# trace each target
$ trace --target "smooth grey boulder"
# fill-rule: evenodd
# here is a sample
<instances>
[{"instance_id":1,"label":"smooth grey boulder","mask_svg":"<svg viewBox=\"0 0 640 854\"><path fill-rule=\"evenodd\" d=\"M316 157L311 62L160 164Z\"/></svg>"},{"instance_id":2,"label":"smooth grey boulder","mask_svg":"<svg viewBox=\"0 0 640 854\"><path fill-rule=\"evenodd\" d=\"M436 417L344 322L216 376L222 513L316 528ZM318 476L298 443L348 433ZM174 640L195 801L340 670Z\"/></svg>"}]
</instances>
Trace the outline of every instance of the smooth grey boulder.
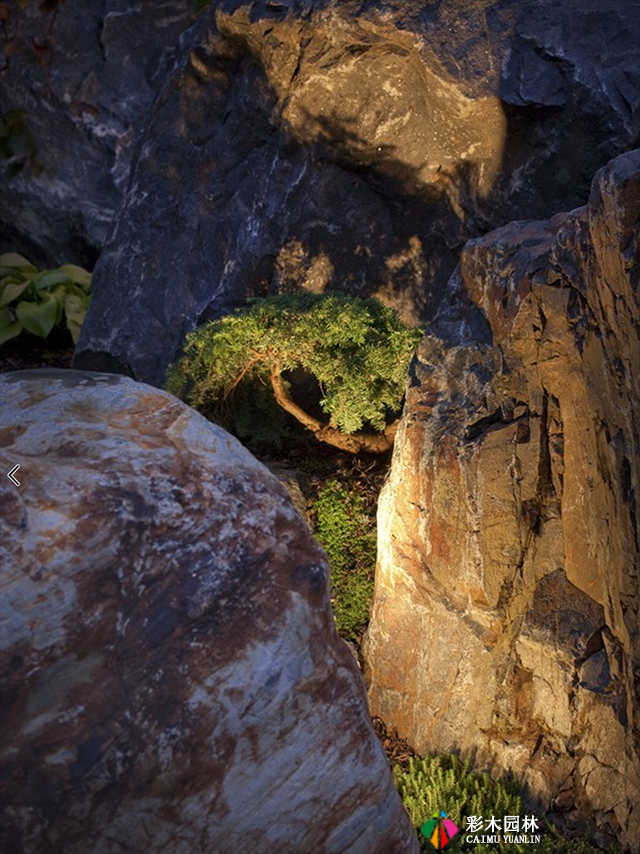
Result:
<instances>
[{"instance_id":1,"label":"smooth grey boulder","mask_svg":"<svg viewBox=\"0 0 640 854\"><path fill-rule=\"evenodd\" d=\"M419 846L371 724L362 679L348 647L337 637L330 612L327 558L292 505L283 486L233 438L170 395L119 376L69 371L26 371L0 376L0 586L0 671L2 682L0 713L0 849L13 854L159 852L181 854L417 854ZM19 461L18 488L3 475Z\"/></svg>"}]
</instances>

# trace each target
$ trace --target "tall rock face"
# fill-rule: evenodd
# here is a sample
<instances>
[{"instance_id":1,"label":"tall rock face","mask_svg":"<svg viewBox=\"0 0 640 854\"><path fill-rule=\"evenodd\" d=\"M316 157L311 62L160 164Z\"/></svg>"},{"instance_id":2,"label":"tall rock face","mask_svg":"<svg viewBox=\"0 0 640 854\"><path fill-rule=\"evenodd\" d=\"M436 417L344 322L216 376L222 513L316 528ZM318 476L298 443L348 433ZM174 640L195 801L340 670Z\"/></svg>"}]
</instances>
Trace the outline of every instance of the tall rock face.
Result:
<instances>
[{"instance_id":1,"label":"tall rock face","mask_svg":"<svg viewBox=\"0 0 640 854\"><path fill-rule=\"evenodd\" d=\"M366 654L372 708L421 751L457 751L497 770L516 772L536 800L562 814L568 824L593 816L602 841L615 839L625 851L640 848L640 625L640 514L640 150L618 157L596 174L587 206L540 222L512 223L466 245L440 315L421 343L411 369L406 405L379 511L379 555L374 606Z\"/></svg>"},{"instance_id":2,"label":"tall rock face","mask_svg":"<svg viewBox=\"0 0 640 854\"><path fill-rule=\"evenodd\" d=\"M70 371L5 373L0 379L0 462L12 468L19 461L19 488L3 477L0 483L0 731L0 850L14 854L127 854L133 850L175 854L418 854L418 840L400 801L368 714L364 685L349 648L337 637L330 612L327 559L277 480L234 439L171 396L123 377Z\"/></svg>"},{"instance_id":3,"label":"tall rock face","mask_svg":"<svg viewBox=\"0 0 640 854\"><path fill-rule=\"evenodd\" d=\"M94 299L78 346L77 367L107 367L158 385L190 329L253 296L303 288L319 292L329 288L378 297L399 309L408 322L432 320L463 243L510 219L540 217L584 203L593 173L632 144L639 132L640 60L633 35L640 3L614 0L605 9L575 0L484 0L427 4L420 0L343 2L339 0L260 2L222 0L213 3L185 39L175 69L155 104L137 150L122 208L94 274Z\"/></svg>"},{"instance_id":4,"label":"tall rock face","mask_svg":"<svg viewBox=\"0 0 640 854\"><path fill-rule=\"evenodd\" d=\"M6 0L2 4L2 45L0 49L0 114L3 118L0 167L0 236L39 263L56 265L71 261L92 267L104 243L126 185L134 144L150 106L174 61L181 33L193 22L193 0L156 0L152 3L133 3L128 0L62 0L50 3Z\"/></svg>"}]
</instances>

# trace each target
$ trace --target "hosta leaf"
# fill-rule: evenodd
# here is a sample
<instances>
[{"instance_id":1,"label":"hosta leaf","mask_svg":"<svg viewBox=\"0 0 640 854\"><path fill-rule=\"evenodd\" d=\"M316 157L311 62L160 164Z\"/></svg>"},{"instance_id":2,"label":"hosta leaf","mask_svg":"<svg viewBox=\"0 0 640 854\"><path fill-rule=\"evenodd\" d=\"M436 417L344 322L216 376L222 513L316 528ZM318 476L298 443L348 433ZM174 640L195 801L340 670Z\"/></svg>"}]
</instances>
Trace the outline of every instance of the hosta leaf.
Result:
<instances>
[{"instance_id":1,"label":"hosta leaf","mask_svg":"<svg viewBox=\"0 0 640 854\"><path fill-rule=\"evenodd\" d=\"M75 283L84 287L90 286L91 280L91 273L79 266L72 264L65 264L60 267L60 272L64 273L65 275Z\"/></svg>"},{"instance_id":2,"label":"hosta leaf","mask_svg":"<svg viewBox=\"0 0 640 854\"><path fill-rule=\"evenodd\" d=\"M81 328L81 324L67 317L66 325L72 337L74 345L77 344Z\"/></svg>"},{"instance_id":3,"label":"hosta leaf","mask_svg":"<svg viewBox=\"0 0 640 854\"><path fill-rule=\"evenodd\" d=\"M35 282L35 286L37 290L47 289L55 285L67 283L69 280L67 276L59 271L55 270L53 271L49 271L44 273L37 278Z\"/></svg>"},{"instance_id":4,"label":"hosta leaf","mask_svg":"<svg viewBox=\"0 0 640 854\"><path fill-rule=\"evenodd\" d=\"M0 255L0 267L22 267L26 266L35 269L29 260L16 253L5 253Z\"/></svg>"},{"instance_id":5,"label":"hosta leaf","mask_svg":"<svg viewBox=\"0 0 640 854\"><path fill-rule=\"evenodd\" d=\"M28 331L42 338L46 338L55 324L58 311L58 305L56 299L46 292L41 294L42 302L35 303L31 303L23 301L16 306L16 314L18 319Z\"/></svg>"},{"instance_id":6,"label":"hosta leaf","mask_svg":"<svg viewBox=\"0 0 640 854\"><path fill-rule=\"evenodd\" d=\"M6 342L18 336L22 330L22 324L18 321L15 318L8 308L2 308L0 311L0 346Z\"/></svg>"},{"instance_id":7,"label":"hosta leaf","mask_svg":"<svg viewBox=\"0 0 640 854\"><path fill-rule=\"evenodd\" d=\"M49 293L64 307L65 300L68 292L68 288L63 284L57 284Z\"/></svg>"},{"instance_id":8,"label":"hosta leaf","mask_svg":"<svg viewBox=\"0 0 640 854\"><path fill-rule=\"evenodd\" d=\"M68 322L70 320L79 325L81 325L84 320L87 310L86 299L72 293L68 293L65 299L65 313Z\"/></svg>"},{"instance_id":9,"label":"hosta leaf","mask_svg":"<svg viewBox=\"0 0 640 854\"><path fill-rule=\"evenodd\" d=\"M0 289L0 307L6 306L23 293L30 283L28 280L21 282L10 282Z\"/></svg>"},{"instance_id":10,"label":"hosta leaf","mask_svg":"<svg viewBox=\"0 0 640 854\"><path fill-rule=\"evenodd\" d=\"M9 276L15 280L21 280L24 278L28 278L33 279L37 277L38 271L34 265L22 266L19 267L15 266L8 266L0 265L0 279Z\"/></svg>"}]
</instances>

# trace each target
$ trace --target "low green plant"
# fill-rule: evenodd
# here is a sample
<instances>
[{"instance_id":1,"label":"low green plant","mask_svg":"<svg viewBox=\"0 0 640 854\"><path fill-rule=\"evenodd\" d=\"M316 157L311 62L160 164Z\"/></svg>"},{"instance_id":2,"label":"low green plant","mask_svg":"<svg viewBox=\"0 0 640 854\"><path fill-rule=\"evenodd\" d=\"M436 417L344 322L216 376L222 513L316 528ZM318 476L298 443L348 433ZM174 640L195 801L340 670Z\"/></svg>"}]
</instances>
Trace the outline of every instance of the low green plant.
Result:
<instances>
[{"instance_id":1,"label":"low green plant","mask_svg":"<svg viewBox=\"0 0 640 854\"><path fill-rule=\"evenodd\" d=\"M395 424L387 424L388 417L399 411L403 398L406 373L413 349L421 336L421 330L404 327L394 311L373 300L337 294L313 294L305 292L252 300L250 304L226 316L208 323L187 336L183 357L168 371L167 388L213 420L218 420L237 388L243 383L260 381L270 390L277 404L313 433L318 440L353 453L364 451L381 454L392 446ZM320 390L320 406L328 418L327 424L305 411L291 399L283 373L292 372L299 367L316 379Z\"/></svg>"},{"instance_id":2,"label":"low green plant","mask_svg":"<svg viewBox=\"0 0 640 854\"><path fill-rule=\"evenodd\" d=\"M521 788L513 779L494 780L489 774L473 771L469 763L461 760L454 754L410 759L406 771L397 766L393 769L394 779L402 800L420 841L422 851L432 854L436 849L419 830L436 812L443 809L461 830L446 846L447 854L459 852L487 853L487 843L466 842L467 835L476 836L466 831L465 819L471 816L483 817L485 821L494 816L501 821L505 815L520 816L531 813L523 804ZM500 841L491 845L491 850L507 854L521 854L534 851L538 854L602 854L602 850L592 845L587 836L570 840L562 837L544 815L536 816L539 826L540 842L536 844Z\"/></svg>"},{"instance_id":3,"label":"low green plant","mask_svg":"<svg viewBox=\"0 0 640 854\"><path fill-rule=\"evenodd\" d=\"M23 256L13 253L0 255L0 345L18 336L25 330L45 340L54 328L67 328L75 345L90 301L91 274L81 267L71 264L66 264L57 269L40 271Z\"/></svg>"},{"instance_id":4,"label":"low green plant","mask_svg":"<svg viewBox=\"0 0 640 854\"><path fill-rule=\"evenodd\" d=\"M227 402L226 406L217 413L217 421L240 439L256 453L281 451L293 435L288 423L286 414L275 402L269 388L258 380L253 380L241 384Z\"/></svg>"},{"instance_id":5,"label":"low green plant","mask_svg":"<svg viewBox=\"0 0 640 854\"><path fill-rule=\"evenodd\" d=\"M376 556L376 537L375 518L366 511L365 499L332 479L323 486L313 507L315 522L315 535L327 553L331 571L331 601L337 630L343 636L357 640L369 618L369 610L373 593Z\"/></svg>"}]
</instances>

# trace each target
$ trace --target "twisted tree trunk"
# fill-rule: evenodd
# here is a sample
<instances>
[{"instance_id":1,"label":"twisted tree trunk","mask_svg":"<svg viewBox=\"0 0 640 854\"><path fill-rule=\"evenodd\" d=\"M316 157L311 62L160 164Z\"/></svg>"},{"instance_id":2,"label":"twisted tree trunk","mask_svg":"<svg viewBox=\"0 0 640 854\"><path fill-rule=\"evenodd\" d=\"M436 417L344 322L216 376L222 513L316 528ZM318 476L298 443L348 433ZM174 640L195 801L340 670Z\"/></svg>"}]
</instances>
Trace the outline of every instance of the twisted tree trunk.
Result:
<instances>
[{"instance_id":1,"label":"twisted tree trunk","mask_svg":"<svg viewBox=\"0 0 640 854\"><path fill-rule=\"evenodd\" d=\"M379 434L367 433L359 433L347 434L334 427L324 424L307 413L290 398L285 389L280 372L276 365L272 365L270 375L272 387L277 404L294 417L301 424L312 432L317 440L331 445L341 450L354 454L365 452L377 454L385 453L392 448L399 421L397 420L387 427L384 432Z\"/></svg>"}]
</instances>

